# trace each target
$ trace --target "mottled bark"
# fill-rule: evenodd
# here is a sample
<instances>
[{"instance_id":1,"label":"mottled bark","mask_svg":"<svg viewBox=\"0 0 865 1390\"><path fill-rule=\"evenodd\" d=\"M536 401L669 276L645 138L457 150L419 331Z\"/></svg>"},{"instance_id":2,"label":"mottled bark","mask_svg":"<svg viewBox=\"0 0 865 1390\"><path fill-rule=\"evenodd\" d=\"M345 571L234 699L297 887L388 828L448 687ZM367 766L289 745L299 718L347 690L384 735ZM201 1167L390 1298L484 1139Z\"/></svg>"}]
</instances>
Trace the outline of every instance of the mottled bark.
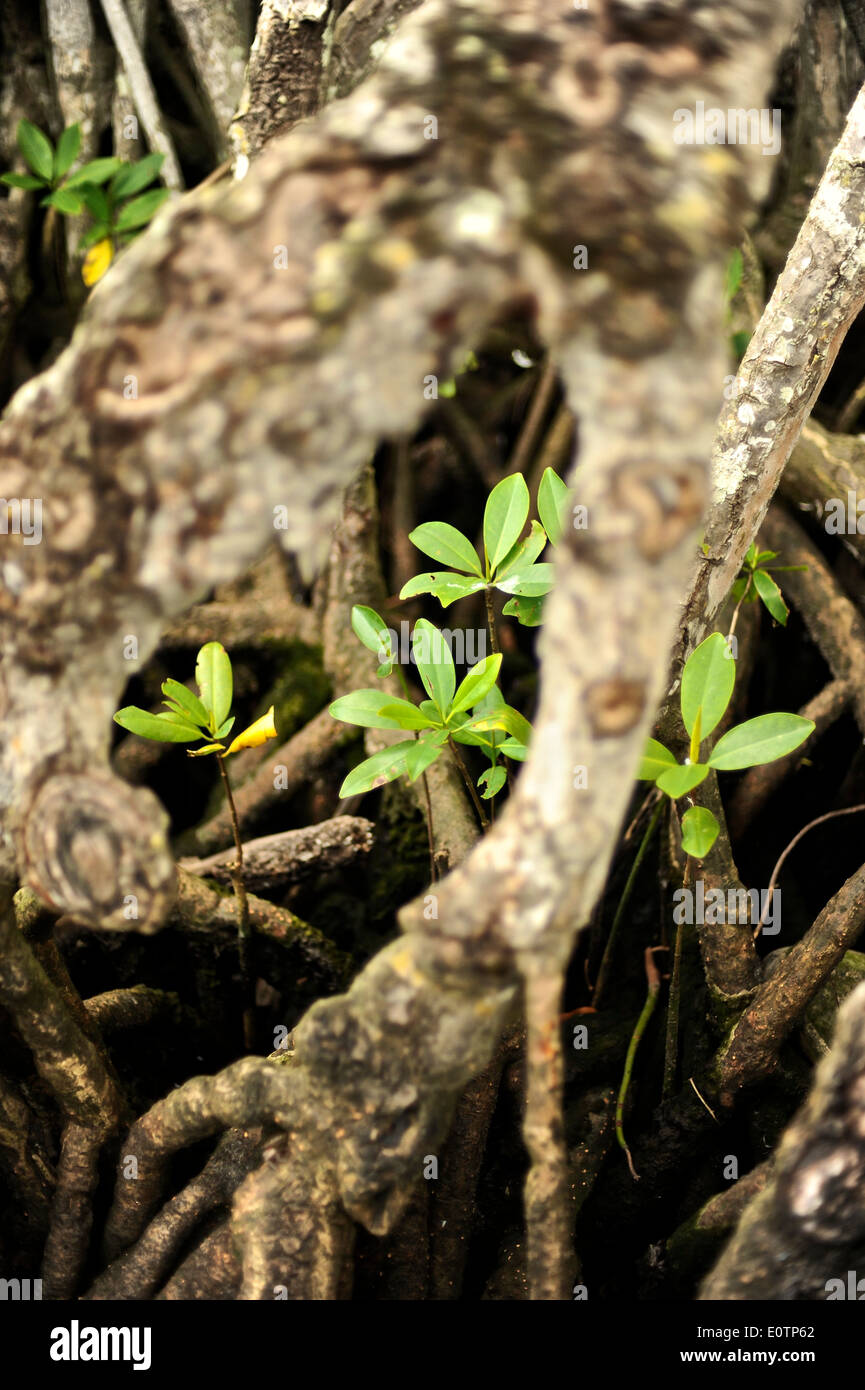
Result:
<instances>
[{"instance_id":1,"label":"mottled bark","mask_svg":"<svg viewBox=\"0 0 865 1390\"><path fill-rule=\"evenodd\" d=\"M714 1063L713 1080L724 1102L731 1103L737 1091L764 1078L776 1065L780 1048L814 996L847 950L855 944L865 924L865 868L851 876L825 907L804 937L793 947L770 977L762 984L755 997L734 1027Z\"/></svg>"},{"instance_id":2,"label":"mottled bark","mask_svg":"<svg viewBox=\"0 0 865 1390\"><path fill-rule=\"evenodd\" d=\"M846 332L865 302L865 222L861 216L865 194L865 171L860 158L865 135L865 91L860 91L782 272L737 373L735 390L721 412L713 455L712 498L706 528L707 555L699 561L686 607L673 670L708 631L740 568L748 546L756 534L791 451L830 370Z\"/></svg>"},{"instance_id":3,"label":"mottled bark","mask_svg":"<svg viewBox=\"0 0 865 1390\"><path fill-rule=\"evenodd\" d=\"M244 844L243 878L249 891L262 892L283 885L298 883L313 874L352 866L372 848L374 827L372 823L359 817L339 816L312 826L253 839ZM231 881L229 866L233 861L235 851L227 850L203 859L181 860L179 866L198 876L213 878L226 884Z\"/></svg>"},{"instance_id":4,"label":"mottled bark","mask_svg":"<svg viewBox=\"0 0 865 1390\"><path fill-rule=\"evenodd\" d=\"M768 513L762 534L768 546L778 552L782 563L806 568L783 575L783 589L788 599L800 613L810 634L834 677L845 682L851 691L851 705L861 732L865 735L865 620L856 606L846 595L820 552L794 520L779 507L773 506Z\"/></svg>"},{"instance_id":5,"label":"mottled bark","mask_svg":"<svg viewBox=\"0 0 865 1390\"><path fill-rule=\"evenodd\" d=\"M813 1092L788 1129L779 1148L769 1182L745 1210L735 1234L701 1289L701 1299L750 1300L823 1300L829 1296L828 1280L841 1279L846 1293L847 1271L856 1268L865 1244L865 1212L861 1198L865 1176L865 986L860 986L840 1010L832 1050L819 1066Z\"/></svg>"}]
</instances>

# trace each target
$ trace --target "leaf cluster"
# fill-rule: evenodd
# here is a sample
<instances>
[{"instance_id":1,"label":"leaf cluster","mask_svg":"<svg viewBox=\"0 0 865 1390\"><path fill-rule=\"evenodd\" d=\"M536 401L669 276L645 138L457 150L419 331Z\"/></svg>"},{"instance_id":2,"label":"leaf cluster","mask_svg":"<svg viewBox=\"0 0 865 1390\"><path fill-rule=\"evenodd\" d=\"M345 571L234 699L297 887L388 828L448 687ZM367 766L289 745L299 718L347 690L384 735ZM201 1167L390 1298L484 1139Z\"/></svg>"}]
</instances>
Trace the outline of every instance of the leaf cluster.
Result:
<instances>
[{"instance_id":1,"label":"leaf cluster","mask_svg":"<svg viewBox=\"0 0 865 1390\"><path fill-rule=\"evenodd\" d=\"M82 246L93 247L108 241L111 254L89 259L104 262L102 274L113 257L114 246L127 243L146 226L170 192L165 188L149 188L159 174L164 158L163 154L150 154L138 161L128 163L115 156L98 158L68 174L80 151L81 131L77 123L65 128L55 148L47 135L38 127L25 119L19 122L17 133L18 149L31 172L24 174L9 172L0 176L0 181L8 186L43 192L41 206L54 208L65 216L81 215L86 209L94 222L82 240ZM100 276L89 277L85 261L85 282L91 283Z\"/></svg>"},{"instance_id":2,"label":"leaf cluster","mask_svg":"<svg viewBox=\"0 0 865 1390\"><path fill-rule=\"evenodd\" d=\"M448 741L479 747L490 758L490 765L477 781L485 798L492 798L505 784L506 771L499 761L500 754L520 762L526 758L531 729L527 719L506 703L496 683L502 659L500 654L491 655L476 663L457 687L455 668L450 649L440 630L426 620L418 620L412 632L413 655L428 698L419 703L374 689L359 689L331 703L330 712L337 719L363 727L411 731L413 737L396 743L367 758L348 774L339 792L343 798L372 790L404 775L412 783L440 757ZM382 618L370 607L358 606L352 609L352 627L361 642L379 658L378 677L390 675L395 659L388 629Z\"/></svg>"},{"instance_id":3,"label":"leaf cluster","mask_svg":"<svg viewBox=\"0 0 865 1390\"><path fill-rule=\"evenodd\" d=\"M792 713L771 713L751 718L725 732L702 762L701 745L718 725L727 709L735 685L735 662L723 634L713 633L696 648L684 666L679 700L683 722L690 739L689 754L681 765L662 743L649 738L637 775L639 779L654 782L661 791L675 800L691 792L707 778L710 770L733 771L767 763L794 751L815 728L814 722ZM717 820L709 809L691 805L682 818L682 844L687 854L700 859L708 853L720 832Z\"/></svg>"},{"instance_id":4,"label":"leaf cluster","mask_svg":"<svg viewBox=\"0 0 865 1390\"><path fill-rule=\"evenodd\" d=\"M428 592L438 599L444 608L475 593L496 589L510 596L503 613L517 618L524 626L538 626L542 617L542 600L553 584L553 565L538 561L549 539L555 545L562 536L562 512L568 489L555 472L547 468L538 490L537 505L541 522L532 521L529 535L522 537L530 509L530 492L522 474L511 474L494 486L486 502L483 524L483 559L471 541L457 528L445 522L426 522L410 532L409 539L426 555L449 567L444 570L417 574L404 585L400 593L401 600Z\"/></svg>"},{"instance_id":5,"label":"leaf cluster","mask_svg":"<svg viewBox=\"0 0 865 1390\"><path fill-rule=\"evenodd\" d=\"M221 643L209 642L200 649L196 663L197 696L180 683L168 678L161 686L166 710L155 714L135 706L124 707L114 715L114 721L129 732L159 742L186 744L205 738L205 746L189 752L190 757L217 754L228 756L245 748L257 746L276 735L273 707L235 738L227 748L220 740L226 738L234 725L236 717L230 714L233 697L233 674L230 658Z\"/></svg>"}]
</instances>

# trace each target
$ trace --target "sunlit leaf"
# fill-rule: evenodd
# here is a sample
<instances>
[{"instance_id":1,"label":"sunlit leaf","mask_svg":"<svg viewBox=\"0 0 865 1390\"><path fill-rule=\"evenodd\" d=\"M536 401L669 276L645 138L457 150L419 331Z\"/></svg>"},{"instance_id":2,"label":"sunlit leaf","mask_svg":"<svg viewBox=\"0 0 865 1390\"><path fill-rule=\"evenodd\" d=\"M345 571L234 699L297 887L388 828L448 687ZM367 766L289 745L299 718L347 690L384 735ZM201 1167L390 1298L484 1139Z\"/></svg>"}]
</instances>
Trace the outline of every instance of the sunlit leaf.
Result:
<instances>
[{"instance_id":1,"label":"sunlit leaf","mask_svg":"<svg viewBox=\"0 0 865 1390\"><path fill-rule=\"evenodd\" d=\"M400 592L400 600L423 593L429 593L441 601L442 607L446 608L459 599L464 598L485 588L486 584L483 578L469 577L447 571L432 573L425 573L415 576L404 585Z\"/></svg>"},{"instance_id":2,"label":"sunlit leaf","mask_svg":"<svg viewBox=\"0 0 865 1390\"><path fill-rule=\"evenodd\" d=\"M474 665L459 686L448 711L448 716L471 708L483 698L497 681L502 661L502 654L498 653L487 657Z\"/></svg>"},{"instance_id":3,"label":"sunlit leaf","mask_svg":"<svg viewBox=\"0 0 865 1390\"><path fill-rule=\"evenodd\" d=\"M517 572L531 567L547 545L547 535L542 526L536 521L532 521L529 536L517 542L496 571L495 582L500 588L503 580Z\"/></svg>"},{"instance_id":4,"label":"sunlit leaf","mask_svg":"<svg viewBox=\"0 0 865 1390\"><path fill-rule=\"evenodd\" d=\"M415 625L412 635L412 646L415 660L424 688L444 718L454 696L456 681L454 664L450 649L440 630L426 620L421 619Z\"/></svg>"},{"instance_id":5,"label":"sunlit leaf","mask_svg":"<svg viewBox=\"0 0 865 1390\"><path fill-rule=\"evenodd\" d=\"M432 522L422 524L409 533L409 538L414 545L425 554L451 568L469 574L482 576L482 569L478 555L470 540L461 532L450 524L442 522Z\"/></svg>"},{"instance_id":6,"label":"sunlit leaf","mask_svg":"<svg viewBox=\"0 0 865 1390\"><path fill-rule=\"evenodd\" d=\"M409 700L390 697L389 702L382 707L380 712L384 717L393 719L399 728L414 730L420 730L438 726L441 722L440 718L432 720L417 706Z\"/></svg>"},{"instance_id":7,"label":"sunlit leaf","mask_svg":"<svg viewBox=\"0 0 865 1390\"><path fill-rule=\"evenodd\" d=\"M649 737L637 773L637 780L655 781L660 774L678 765L673 755L666 747L656 740Z\"/></svg>"},{"instance_id":8,"label":"sunlit leaf","mask_svg":"<svg viewBox=\"0 0 865 1390\"><path fill-rule=\"evenodd\" d=\"M201 730L175 716L169 718L162 715L154 715L137 707L132 706L121 709L114 716L114 721L123 728L134 734L156 741L172 743L184 743L200 740L202 736Z\"/></svg>"},{"instance_id":9,"label":"sunlit leaf","mask_svg":"<svg viewBox=\"0 0 865 1390\"><path fill-rule=\"evenodd\" d=\"M730 771L768 763L794 750L812 733L815 727L814 722L792 713L770 713L748 720L730 730L719 739L708 760L710 766L720 771Z\"/></svg>"},{"instance_id":10,"label":"sunlit leaf","mask_svg":"<svg viewBox=\"0 0 865 1390\"><path fill-rule=\"evenodd\" d=\"M683 721L690 736L693 732L698 710L702 709L701 738L705 739L717 725L726 710L734 687L736 668L725 638L719 633L713 633L698 646L688 659L683 672L681 688L681 708Z\"/></svg>"},{"instance_id":11,"label":"sunlit leaf","mask_svg":"<svg viewBox=\"0 0 865 1390\"><path fill-rule=\"evenodd\" d=\"M394 697L386 692L376 689L360 689L335 700L329 707L331 715L341 721L362 727L399 729L402 725L393 717L384 716L381 712L383 707L394 702Z\"/></svg>"},{"instance_id":12,"label":"sunlit leaf","mask_svg":"<svg viewBox=\"0 0 865 1390\"><path fill-rule=\"evenodd\" d=\"M391 633L387 625L377 612L370 607L362 605L353 605L351 612L351 622L352 630L364 646L375 654L382 665L377 674L382 677L390 674L394 659Z\"/></svg>"},{"instance_id":13,"label":"sunlit leaf","mask_svg":"<svg viewBox=\"0 0 865 1390\"><path fill-rule=\"evenodd\" d=\"M759 595L770 614L781 626L786 626L789 610L784 600L779 586L765 570L757 569L754 573L754 584Z\"/></svg>"},{"instance_id":14,"label":"sunlit leaf","mask_svg":"<svg viewBox=\"0 0 865 1390\"><path fill-rule=\"evenodd\" d=\"M539 516L546 532L553 545L559 544L563 533L563 523L562 519L567 501L569 489L553 468L547 467L544 472L538 491L537 503Z\"/></svg>"},{"instance_id":15,"label":"sunlit leaf","mask_svg":"<svg viewBox=\"0 0 865 1390\"><path fill-rule=\"evenodd\" d=\"M478 787L483 789L481 793L483 799L491 799L505 786L507 779L506 769L501 766L487 768L479 777L477 783Z\"/></svg>"},{"instance_id":16,"label":"sunlit leaf","mask_svg":"<svg viewBox=\"0 0 865 1390\"><path fill-rule=\"evenodd\" d=\"M687 794L703 782L708 775L709 767L703 764L679 764L667 769L656 778L656 784L661 791L675 799Z\"/></svg>"},{"instance_id":17,"label":"sunlit leaf","mask_svg":"<svg viewBox=\"0 0 865 1390\"><path fill-rule=\"evenodd\" d=\"M225 649L221 643L213 641L202 646L197 656L195 677L199 688L201 700L212 719L212 728L218 728L229 715L233 694L233 680L231 662Z\"/></svg>"},{"instance_id":18,"label":"sunlit leaf","mask_svg":"<svg viewBox=\"0 0 865 1390\"><path fill-rule=\"evenodd\" d=\"M198 697L184 686L175 680L168 678L163 683L161 689L163 694L172 700L191 717L191 722L206 727L208 723L208 711Z\"/></svg>"},{"instance_id":19,"label":"sunlit leaf","mask_svg":"<svg viewBox=\"0 0 865 1390\"><path fill-rule=\"evenodd\" d=\"M487 500L485 508L483 528L484 544L491 572L493 576L497 567L513 547L519 538L528 516L530 501L528 488L522 474L513 474L504 478L494 487Z\"/></svg>"},{"instance_id":20,"label":"sunlit leaf","mask_svg":"<svg viewBox=\"0 0 865 1390\"><path fill-rule=\"evenodd\" d=\"M496 587L506 593L535 598L545 595L553 586L553 565L541 562L513 572L506 578L501 581L495 579Z\"/></svg>"},{"instance_id":21,"label":"sunlit leaf","mask_svg":"<svg viewBox=\"0 0 865 1390\"><path fill-rule=\"evenodd\" d=\"M543 596L537 597L517 596L508 600L503 607L503 614L507 616L513 616L523 625L527 627L535 627L540 625L543 620L543 614L544 600Z\"/></svg>"},{"instance_id":22,"label":"sunlit leaf","mask_svg":"<svg viewBox=\"0 0 865 1390\"><path fill-rule=\"evenodd\" d=\"M367 792L394 780L403 775L409 775L408 753L418 746L415 740L411 739L390 746L376 753L362 762L347 775L342 784L339 795L344 798Z\"/></svg>"},{"instance_id":23,"label":"sunlit leaf","mask_svg":"<svg viewBox=\"0 0 865 1390\"><path fill-rule=\"evenodd\" d=\"M686 853L696 858L703 858L711 850L719 833L719 824L712 812L705 808L697 806L688 809L682 818L682 846Z\"/></svg>"}]
</instances>

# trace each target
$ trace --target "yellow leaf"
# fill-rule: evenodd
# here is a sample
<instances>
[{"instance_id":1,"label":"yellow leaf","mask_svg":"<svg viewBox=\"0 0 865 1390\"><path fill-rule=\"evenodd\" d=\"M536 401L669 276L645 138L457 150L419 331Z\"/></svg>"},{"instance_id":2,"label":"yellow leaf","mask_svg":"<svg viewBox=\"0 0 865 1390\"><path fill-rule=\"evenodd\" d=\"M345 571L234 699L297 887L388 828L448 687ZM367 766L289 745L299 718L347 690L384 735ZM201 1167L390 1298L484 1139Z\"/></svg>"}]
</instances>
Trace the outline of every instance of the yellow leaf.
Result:
<instances>
[{"instance_id":1,"label":"yellow leaf","mask_svg":"<svg viewBox=\"0 0 865 1390\"><path fill-rule=\"evenodd\" d=\"M230 745L225 756L246 748L257 747L269 739L277 737L277 732L274 721L274 708L272 705L267 713L256 721L236 737Z\"/></svg>"},{"instance_id":2,"label":"yellow leaf","mask_svg":"<svg viewBox=\"0 0 865 1390\"><path fill-rule=\"evenodd\" d=\"M114 246L111 238L106 238L96 243L87 251L82 268L82 278L86 286L90 287L100 280L107 271L114 258Z\"/></svg>"}]
</instances>

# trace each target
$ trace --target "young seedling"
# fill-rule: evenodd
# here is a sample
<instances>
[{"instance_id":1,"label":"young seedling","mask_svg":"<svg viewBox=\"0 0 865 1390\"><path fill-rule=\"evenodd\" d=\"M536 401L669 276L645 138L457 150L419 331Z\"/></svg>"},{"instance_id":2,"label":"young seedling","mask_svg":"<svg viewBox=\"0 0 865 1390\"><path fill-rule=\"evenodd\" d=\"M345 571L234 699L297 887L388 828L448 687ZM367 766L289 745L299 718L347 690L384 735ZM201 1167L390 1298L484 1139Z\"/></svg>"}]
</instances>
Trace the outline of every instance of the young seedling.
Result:
<instances>
[{"instance_id":1,"label":"young seedling","mask_svg":"<svg viewBox=\"0 0 865 1390\"><path fill-rule=\"evenodd\" d=\"M720 723L732 697L735 681L735 663L726 639L715 632L696 648L683 669L680 697L682 719L690 740L688 755L680 765L666 746L650 738L638 771L638 779L650 781L672 801L688 795L707 778L710 770L732 771L773 761L795 749L814 730L814 723L794 714L780 713L761 715L732 728L718 740L704 761L700 761L702 744ZM709 853L720 831L719 825L711 810L692 804L681 819L682 846L688 856L685 873L685 885L694 862ZM678 1022L682 949L682 924L677 927L668 1009L664 1075L664 1097L672 1093L678 1050ZM650 819L616 913L596 983L593 1002L596 1008L609 970L615 938L640 863L660 817L661 800ZM650 977L649 993L628 1054L630 1064L657 995L657 978ZM617 1109L617 1137L626 1154L633 1177L637 1177L620 1125L631 1072L627 1064Z\"/></svg>"},{"instance_id":2,"label":"young seedling","mask_svg":"<svg viewBox=\"0 0 865 1390\"><path fill-rule=\"evenodd\" d=\"M752 718L727 731L712 748L705 760L701 761L701 746L719 723L727 709L735 683L735 663L725 638L717 632L704 640L689 657L683 672L680 694L682 720L690 739L689 753L681 765L664 745L650 738L637 774L638 779L652 782L673 801L689 794L706 779L710 770L733 771L771 762L795 750L814 730L814 722L792 713L769 713ZM682 818L682 847L688 855L700 860L710 851L719 832L718 822L709 809L691 805Z\"/></svg>"},{"instance_id":3,"label":"young seedling","mask_svg":"<svg viewBox=\"0 0 865 1390\"><path fill-rule=\"evenodd\" d=\"M533 520L528 537L520 539L528 517L530 500L528 488L522 474L514 474L505 478L494 487L487 500L483 522L484 555L482 563L472 542L458 529L445 522L426 522L411 532L409 538L422 553L452 568L419 574L405 584L399 595L403 599L424 593L432 593L445 608L457 600L484 591L491 644L494 655L498 653L493 611L492 593L493 589L525 599L539 600L552 586L552 565L536 562L547 543L547 533L542 525Z\"/></svg>"},{"instance_id":4,"label":"young seedling","mask_svg":"<svg viewBox=\"0 0 865 1390\"><path fill-rule=\"evenodd\" d=\"M734 634L739 612L743 603L751 603L761 600L773 619L785 627L789 611L778 585L771 577L770 571L788 572L805 570L808 566L781 566L768 563L777 558L777 552L766 550L758 552L756 543L752 542L744 559L742 569L731 589L731 596L736 602L730 628L730 636Z\"/></svg>"},{"instance_id":5,"label":"young seedling","mask_svg":"<svg viewBox=\"0 0 865 1390\"><path fill-rule=\"evenodd\" d=\"M439 629L425 620L418 620L412 634L413 655L428 698L417 705L409 698L398 698L376 689L360 689L331 703L330 712L337 719L363 727L404 730L416 736L389 746L363 761L347 775L339 792L342 798L370 791L404 775L413 783L440 757L446 744L453 751L484 829L489 824L457 744L471 744L483 748L491 759L491 769L482 776L486 796L493 796L503 781L497 760L500 753L520 761L526 756L531 727L520 713L492 694L501 664L501 654L495 653L475 664L457 688L453 656ZM380 657L379 676L389 675L395 660L383 620L371 609L353 610L353 627L362 642ZM508 735L504 742L494 738L497 731Z\"/></svg>"},{"instance_id":6,"label":"young seedling","mask_svg":"<svg viewBox=\"0 0 865 1390\"><path fill-rule=\"evenodd\" d=\"M238 944L244 1001L244 1033L247 1049L253 1048L253 1017L250 1000L251 974L249 956L249 908L243 877L243 849L237 812L224 759L243 749L258 746L277 735L273 707L240 734L226 747L222 741L232 730L236 717L230 714L233 696L233 674L229 656L220 642L209 642L200 649L196 663L197 696L177 681L168 678L161 686L166 710L157 714L132 706L123 708L114 715L114 721L129 732L159 742L185 744L206 740L203 747L187 750L190 757L216 756L231 817L237 859L229 870L238 907Z\"/></svg>"},{"instance_id":7,"label":"young seedling","mask_svg":"<svg viewBox=\"0 0 865 1390\"><path fill-rule=\"evenodd\" d=\"M21 120L18 127L17 140L20 153L31 171L27 174L7 173L0 176L0 181L8 186L44 192L41 205L67 216L79 215L86 209L94 219L94 225L82 239L82 245L90 247L81 270L85 284L90 286L103 276L114 258L118 246L123 246L146 226L169 193L166 187L145 191L158 175L165 156L153 153L132 164L112 156L91 160L69 176L68 172L78 156L81 140L80 126L76 123L62 131L55 150L48 136L29 121Z\"/></svg>"}]
</instances>

